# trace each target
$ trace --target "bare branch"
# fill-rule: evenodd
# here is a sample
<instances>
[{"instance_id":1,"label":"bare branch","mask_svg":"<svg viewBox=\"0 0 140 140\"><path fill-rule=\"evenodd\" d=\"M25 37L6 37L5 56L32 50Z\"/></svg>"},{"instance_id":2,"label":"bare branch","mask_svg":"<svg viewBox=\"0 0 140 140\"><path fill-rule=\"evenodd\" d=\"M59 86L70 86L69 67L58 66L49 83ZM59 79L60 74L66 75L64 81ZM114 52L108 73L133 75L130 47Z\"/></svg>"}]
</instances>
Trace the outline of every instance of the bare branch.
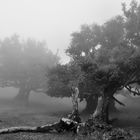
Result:
<instances>
[{"instance_id":1,"label":"bare branch","mask_svg":"<svg viewBox=\"0 0 140 140\"><path fill-rule=\"evenodd\" d=\"M114 100L119 104L123 106L125 106L125 104L116 99L114 96L112 96L113 100Z\"/></svg>"},{"instance_id":2,"label":"bare branch","mask_svg":"<svg viewBox=\"0 0 140 140\"><path fill-rule=\"evenodd\" d=\"M132 81L131 81L127 83L128 85L136 83L140 83L140 80L134 80Z\"/></svg>"},{"instance_id":3,"label":"bare branch","mask_svg":"<svg viewBox=\"0 0 140 140\"><path fill-rule=\"evenodd\" d=\"M135 77L138 72L139 74L139 68L135 70L135 71L128 75L128 78L124 84L124 88L125 87L128 85L135 83L140 82L140 80L136 80L136 77Z\"/></svg>"},{"instance_id":4,"label":"bare branch","mask_svg":"<svg viewBox=\"0 0 140 140\"><path fill-rule=\"evenodd\" d=\"M129 84L129 86L125 86L125 87L129 92L134 94L135 95L140 95L140 92L138 88L135 88L135 90L132 90L132 88Z\"/></svg>"}]
</instances>

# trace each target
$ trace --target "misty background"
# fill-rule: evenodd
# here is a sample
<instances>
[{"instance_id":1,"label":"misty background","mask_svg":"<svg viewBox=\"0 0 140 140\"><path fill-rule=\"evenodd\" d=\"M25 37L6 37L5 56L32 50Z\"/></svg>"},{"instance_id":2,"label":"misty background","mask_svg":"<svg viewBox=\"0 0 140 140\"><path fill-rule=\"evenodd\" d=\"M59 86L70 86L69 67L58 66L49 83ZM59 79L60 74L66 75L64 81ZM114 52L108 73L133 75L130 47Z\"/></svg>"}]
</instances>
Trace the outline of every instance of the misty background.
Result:
<instances>
[{"instance_id":1,"label":"misty background","mask_svg":"<svg viewBox=\"0 0 140 140\"><path fill-rule=\"evenodd\" d=\"M60 62L65 63L69 62L69 57L65 53L65 49L68 47L71 40L71 33L79 30L82 24L89 24L96 23L101 24L109 19L114 16L122 13L122 9L121 4L123 2L129 3L131 0L115 0L117 1L109 0L11 0L3 0L5 1L0 0L0 40L5 39L3 38L9 37L15 34L19 35L21 40L25 40L29 38L34 38L32 39L38 40L45 41L47 45L46 47L50 49L54 54L58 52L58 56L60 56ZM47 111L70 110L72 109L72 104L70 98L59 98L51 97L42 93L38 93L32 91L29 98L29 101L35 103L43 105L43 109ZM11 99L15 97L18 92L18 88L9 87L7 88L0 88L0 97L4 102L6 98L7 99ZM133 103L133 108L136 108L135 112L137 116L140 115L139 108L137 108L139 103L140 99L138 98L133 99L130 97L125 97L119 94L118 98L125 101L127 108L131 109L132 107L128 105ZM80 109L84 108L86 103L83 101L80 105ZM119 105L118 108L123 109ZM128 110L125 108L126 112Z\"/></svg>"},{"instance_id":2,"label":"misty background","mask_svg":"<svg viewBox=\"0 0 140 140\"><path fill-rule=\"evenodd\" d=\"M101 24L109 19L114 16L122 13L122 9L121 4L123 2L130 3L130 0L115 0L117 1L111 0L11 0L0 0L0 37L2 39L6 37L12 36L14 34L18 34L23 39L29 38L33 38L39 40L46 40L48 48L55 52L59 49L59 55L61 56L61 60L64 64L69 61L69 57L64 54L65 50L69 45L71 39L70 34L74 32L79 30L82 24L90 24L94 23Z\"/></svg>"}]
</instances>

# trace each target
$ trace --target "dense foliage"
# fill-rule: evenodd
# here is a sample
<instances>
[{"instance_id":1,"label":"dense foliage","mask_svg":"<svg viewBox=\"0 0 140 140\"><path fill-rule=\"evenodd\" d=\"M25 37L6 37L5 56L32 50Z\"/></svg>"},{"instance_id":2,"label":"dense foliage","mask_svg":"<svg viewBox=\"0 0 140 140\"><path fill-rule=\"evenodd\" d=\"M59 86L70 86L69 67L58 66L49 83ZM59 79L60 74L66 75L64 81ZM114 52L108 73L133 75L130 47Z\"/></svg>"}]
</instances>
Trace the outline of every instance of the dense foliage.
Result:
<instances>
[{"instance_id":1,"label":"dense foliage","mask_svg":"<svg viewBox=\"0 0 140 140\"><path fill-rule=\"evenodd\" d=\"M65 72L61 74L61 76L57 79L57 83L63 83L63 86L57 86L54 90L52 96L59 96L63 97L65 96L69 96L69 92L65 92L67 91L62 88L67 88L71 80L67 80L66 84L64 81L62 81L66 78L66 74L69 77L66 73L68 71L72 68L71 63L75 65L73 66L80 68L80 74L78 78L76 76L76 81L78 81L78 85L80 90L80 95L81 101L84 97L89 103L88 98L92 99L100 96L104 96L104 101L109 98L109 100L114 100L123 105L122 103L115 99L113 95L118 91L127 88L130 92L136 94L140 94L137 86L135 85L140 83L140 79L139 75L140 69L140 25L140 6L136 1L132 1L128 9L125 4L126 3L122 4L123 10L123 15L119 15L111 19L102 25L93 24L91 25L85 25L81 26L81 31L72 33L72 37L71 42L66 52L71 58L71 62L65 66L61 66L54 68L56 72L52 74L57 78L60 68L66 67ZM50 77L49 82L54 84L48 84L50 85L49 89L54 88L53 85L55 85L55 78L52 80ZM60 93L57 93L58 89L62 89ZM104 107L107 109L108 104L107 102L107 107L104 103ZM50 90L48 90L48 94L51 94ZM74 75L71 77L75 77L75 74L71 73ZM63 74L65 75L63 79Z\"/></svg>"}]
</instances>

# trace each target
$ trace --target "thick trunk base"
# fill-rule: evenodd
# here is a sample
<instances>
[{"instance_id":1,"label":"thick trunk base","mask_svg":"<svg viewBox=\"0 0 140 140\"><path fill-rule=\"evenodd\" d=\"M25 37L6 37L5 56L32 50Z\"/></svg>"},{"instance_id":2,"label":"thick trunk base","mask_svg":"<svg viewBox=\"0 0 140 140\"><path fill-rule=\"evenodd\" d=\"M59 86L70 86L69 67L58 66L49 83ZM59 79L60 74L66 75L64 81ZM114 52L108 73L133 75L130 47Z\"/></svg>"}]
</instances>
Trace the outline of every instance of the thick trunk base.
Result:
<instances>
[{"instance_id":1,"label":"thick trunk base","mask_svg":"<svg viewBox=\"0 0 140 140\"><path fill-rule=\"evenodd\" d=\"M100 96L102 97L98 97L98 103L96 109L93 114L92 116L93 118L97 118L97 119L102 121L106 123L109 123L109 98L108 97L104 97Z\"/></svg>"},{"instance_id":2,"label":"thick trunk base","mask_svg":"<svg viewBox=\"0 0 140 140\"><path fill-rule=\"evenodd\" d=\"M93 96L88 96L90 97L86 98L86 106L82 113L86 114L90 114L93 113L96 108L98 100L98 98Z\"/></svg>"},{"instance_id":3,"label":"thick trunk base","mask_svg":"<svg viewBox=\"0 0 140 140\"><path fill-rule=\"evenodd\" d=\"M68 115L68 118L79 123L81 123L81 120L80 115L78 110L74 110L71 114Z\"/></svg>"},{"instance_id":4,"label":"thick trunk base","mask_svg":"<svg viewBox=\"0 0 140 140\"><path fill-rule=\"evenodd\" d=\"M28 92L19 92L15 98L14 97L15 103L17 103L24 106L28 106L29 104L29 97L30 93Z\"/></svg>"}]
</instances>

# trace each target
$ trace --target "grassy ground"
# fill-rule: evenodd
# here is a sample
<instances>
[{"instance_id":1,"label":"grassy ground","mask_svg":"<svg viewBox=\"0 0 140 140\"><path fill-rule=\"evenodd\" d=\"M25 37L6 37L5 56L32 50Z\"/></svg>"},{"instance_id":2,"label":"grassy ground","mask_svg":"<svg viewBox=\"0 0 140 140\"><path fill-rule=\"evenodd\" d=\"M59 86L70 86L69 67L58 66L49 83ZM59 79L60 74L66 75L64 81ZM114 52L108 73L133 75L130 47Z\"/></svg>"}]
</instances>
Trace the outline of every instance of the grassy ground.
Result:
<instances>
[{"instance_id":1,"label":"grassy ground","mask_svg":"<svg viewBox=\"0 0 140 140\"><path fill-rule=\"evenodd\" d=\"M55 114L54 116L54 112L50 113L47 108L45 110L45 107L36 105L34 107L33 105L29 107L25 108L26 107L20 107L16 105L13 106L11 101L1 101L0 104L0 128L5 128L15 126L38 126L50 123L53 123L60 120L58 119L66 113L60 113L57 115ZM75 135L70 133L64 134L51 134L33 133L17 133L13 134L8 134L0 135L0 140L77 140L88 139L90 138L79 137L73 136Z\"/></svg>"},{"instance_id":2,"label":"grassy ground","mask_svg":"<svg viewBox=\"0 0 140 140\"><path fill-rule=\"evenodd\" d=\"M37 126L44 125L49 123L53 123L57 121L59 121L60 118L66 116L70 111L69 109L68 112L63 112L63 111L56 114L56 112L50 112L50 110L51 106L45 106L34 104L33 106L33 104L28 107L27 108L12 104L11 100L4 100L0 101L0 128L5 128L15 126ZM17 133L13 134L8 134L0 135L0 140L92 140L98 140L93 138L95 137L82 137L78 136L78 137L71 133L61 134L51 134L33 133ZM130 114L128 115L125 114L128 112L124 112L125 115L120 117L121 119L114 125L118 126L130 128L137 132L138 135L140 132L140 119L135 117L135 119L130 118ZM82 119L84 120L88 117L86 116L82 116Z\"/></svg>"}]
</instances>

